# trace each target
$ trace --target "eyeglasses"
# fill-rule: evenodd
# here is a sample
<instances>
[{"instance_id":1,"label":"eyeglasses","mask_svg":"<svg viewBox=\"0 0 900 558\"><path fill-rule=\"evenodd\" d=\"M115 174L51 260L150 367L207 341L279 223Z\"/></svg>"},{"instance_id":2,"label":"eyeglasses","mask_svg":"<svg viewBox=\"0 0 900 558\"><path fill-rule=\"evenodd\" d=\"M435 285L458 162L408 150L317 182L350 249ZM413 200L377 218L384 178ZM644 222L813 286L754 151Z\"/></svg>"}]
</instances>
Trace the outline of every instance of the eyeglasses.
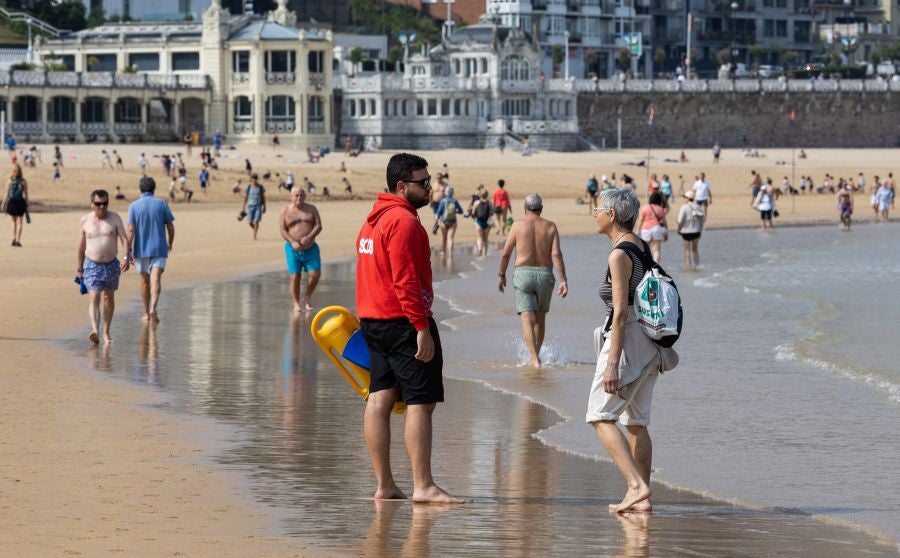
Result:
<instances>
[{"instance_id":1,"label":"eyeglasses","mask_svg":"<svg viewBox=\"0 0 900 558\"><path fill-rule=\"evenodd\" d=\"M431 184L432 176L425 177L427 178L417 180L409 179L404 179L403 182L418 184L422 186L422 187L426 189L430 188Z\"/></svg>"},{"instance_id":2,"label":"eyeglasses","mask_svg":"<svg viewBox=\"0 0 900 558\"><path fill-rule=\"evenodd\" d=\"M109 202L107 201L103 202L93 202L93 205L97 207L105 207L109 205Z\"/></svg>"},{"instance_id":3,"label":"eyeglasses","mask_svg":"<svg viewBox=\"0 0 900 558\"><path fill-rule=\"evenodd\" d=\"M607 208L595 207L592 211L592 216L596 218L601 212L610 212L610 214L613 210L611 208Z\"/></svg>"}]
</instances>

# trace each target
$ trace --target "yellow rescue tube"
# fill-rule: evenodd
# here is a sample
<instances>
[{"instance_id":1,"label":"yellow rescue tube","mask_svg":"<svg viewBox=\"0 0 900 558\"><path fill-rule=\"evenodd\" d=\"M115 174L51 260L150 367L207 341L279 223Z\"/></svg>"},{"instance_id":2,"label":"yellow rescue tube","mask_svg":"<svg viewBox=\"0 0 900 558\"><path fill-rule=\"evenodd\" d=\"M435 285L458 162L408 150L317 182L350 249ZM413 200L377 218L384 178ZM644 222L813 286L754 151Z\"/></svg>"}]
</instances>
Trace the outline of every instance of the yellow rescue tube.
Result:
<instances>
[{"instance_id":1,"label":"yellow rescue tube","mask_svg":"<svg viewBox=\"0 0 900 558\"><path fill-rule=\"evenodd\" d=\"M313 319L310 327L312 336L320 348L352 387L363 399L367 399L369 394L370 376L367 366L368 362L367 349L356 334L360 329L359 320L347 309L340 306L329 306L319 311ZM398 401L394 404L392 412L398 414L406 413L406 404ZM352 349L352 354L348 351Z\"/></svg>"}]
</instances>

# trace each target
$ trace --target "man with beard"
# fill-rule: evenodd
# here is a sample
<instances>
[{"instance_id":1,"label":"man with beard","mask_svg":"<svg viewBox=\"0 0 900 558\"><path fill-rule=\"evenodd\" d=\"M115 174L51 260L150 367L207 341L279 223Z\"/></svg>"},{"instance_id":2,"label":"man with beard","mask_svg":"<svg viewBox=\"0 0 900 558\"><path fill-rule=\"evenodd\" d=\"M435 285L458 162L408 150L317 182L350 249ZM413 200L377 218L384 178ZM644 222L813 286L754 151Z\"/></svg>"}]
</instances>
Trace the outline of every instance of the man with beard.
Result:
<instances>
[{"instance_id":1,"label":"man with beard","mask_svg":"<svg viewBox=\"0 0 900 558\"><path fill-rule=\"evenodd\" d=\"M357 307L363 334L371 356L369 395L364 418L364 432L377 482L375 499L401 499L407 497L394 481L390 461L390 417L394 402L403 401L408 405L405 427L405 438L413 475L413 502L462 503L461 499L452 497L435 484L431 473L432 416L437 403L444 400L442 377L442 351L437 328L431 312L433 294L429 239L415 210L430 204L431 182L426 160L416 155L402 153L393 156L386 167L388 193L380 193L357 238Z\"/></svg>"}]
</instances>

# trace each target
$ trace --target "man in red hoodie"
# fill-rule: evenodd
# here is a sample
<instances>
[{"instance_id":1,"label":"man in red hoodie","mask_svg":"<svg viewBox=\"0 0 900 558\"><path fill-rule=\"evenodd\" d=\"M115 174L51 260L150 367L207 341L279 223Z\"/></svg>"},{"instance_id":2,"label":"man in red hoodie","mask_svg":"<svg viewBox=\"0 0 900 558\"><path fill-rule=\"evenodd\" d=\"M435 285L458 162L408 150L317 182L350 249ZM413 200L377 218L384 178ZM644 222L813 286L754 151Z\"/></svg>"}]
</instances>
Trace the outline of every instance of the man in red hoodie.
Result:
<instances>
[{"instance_id":1,"label":"man in red hoodie","mask_svg":"<svg viewBox=\"0 0 900 558\"><path fill-rule=\"evenodd\" d=\"M437 402L443 402L442 353L438 331L430 309L433 301L432 276L428 235L419 220L416 210L430 204L431 182L426 159L402 152L389 160L386 174L389 193L380 193L357 238L357 311L371 356L369 396L364 417L364 431L377 482L376 499L407 498L394 481L390 463L390 419L392 407L397 400L408 404L405 426L405 440L412 467L415 502L462 503L461 499L452 497L435 484L431 473L432 417Z\"/></svg>"}]
</instances>

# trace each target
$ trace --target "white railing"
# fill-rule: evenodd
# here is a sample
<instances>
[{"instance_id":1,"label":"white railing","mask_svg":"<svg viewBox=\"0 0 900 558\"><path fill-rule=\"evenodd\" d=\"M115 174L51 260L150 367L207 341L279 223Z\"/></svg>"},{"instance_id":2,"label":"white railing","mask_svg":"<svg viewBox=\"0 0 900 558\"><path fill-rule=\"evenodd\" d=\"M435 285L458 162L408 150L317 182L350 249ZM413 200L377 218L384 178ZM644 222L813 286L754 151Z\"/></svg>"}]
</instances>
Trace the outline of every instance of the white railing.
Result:
<instances>
[{"instance_id":1,"label":"white railing","mask_svg":"<svg viewBox=\"0 0 900 558\"><path fill-rule=\"evenodd\" d=\"M500 88L502 91L513 92L536 92L539 88L539 82L531 80L524 81L518 80L502 80L500 83Z\"/></svg>"},{"instance_id":2,"label":"white railing","mask_svg":"<svg viewBox=\"0 0 900 558\"><path fill-rule=\"evenodd\" d=\"M291 72L266 72L266 82L269 84L293 84L295 81L295 73Z\"/></svg>"},{"instance_id":3,"label":"white railing","mask_svg":"<svg viewBox=\"0 0 900 558\"><path fill-rule=\"evenodd\" d=\"M138 88L146 87L146 74L125 74L121 73L115 75L115 84L117 87Z\"/></svg>"},{"instance_id":4,"label":"white railing","mask_svg":"<svg viewBox=\"0 0 900 558\"><path fill-rule=\"evenodd\" d=\"M115 122L113 128L116 135L140 135L143 131L143 124L138 122Z\"/></svg>"},{"instance_id":5,"label":"white railing","mask_svg":"<svg viewBox=\"0 0 900 558\"><path fill-rule=\"evenodd\" d=\"M80 84L78 74L73 72L48 72L46 76L46 81L47 85L55 87L76 87Z\"/></svg>"},{"instance_id":6,"label":"white railing","mask_svg":"<svg viewBox=\"0 0 900 558\"><path fill-rule=\"evenodd\" d=\"M252 133L254 130L254 126L252 121L249 120L245 121L234 121L232 128L235 133Z\"/></svg>"},{"instance_id":7,"label":"white railing","mask_svg":"<svg viewBox=\"0 0 900 558\"><path fill-rule=\"evenodd\" d=\"M114 83L114 74L103 72L88 72L81 74L81 84L86 87L112 87Z\"/></svg>"},{"instance_id":8,"label":"white railing","mask_svg":"<svg viewBox=\"0 0 900 558\"><path fill-rule=\"evenodd\" d=\"M573 119L565 120L521 120L513 119L511 128L513 133L520 134L572 133L578 133L578 121Z\"/></svg>"},{"instance_id":9,"label":"white railing","mask_svg":"<svg viewBox=\"0 0 900 558\"><path fill-rule=\"evenodd\" d=\"M105 122L92 122L84 123L84 121L81 125L81 129L83 134L92 135L104 135L109 133L109 125Z\"/></svg>"},{"instance_id":10,"label":"white railing","mask_svg":"<svg viewBox=\"0 0 900 558\"><path fill-rule=\"evenodd\" d=\"M42 71L34 71L14 70L12 73L12 84L22 86L43 86L46 81L46 74Z\"/></svg>"},{"instance_id":11,"label":"white railing","mask_svg":"<svg viewBox=\"0 0 900 558\"><path fill-rule=\"evenodd\" d=\"M760 80L690 80L686 81L666 80L584 80L575 80L574 91L581 92L616 93L681 92L739 92L743 93L762 92L851 92L870 91L875 92L900 91L900 82L879 80L851 80L847 79L835 80L780 79Z\"/></svg>"},{"instance_id":12,"label":"white railing","mask_svg":"<svg viewBox=\"0 0 900 558\"><path fill-rule=\"evenodd\" d=\"M308 133L313 134L325 134L325 125L324 121L310 121L308 124Z\"/></svg>"},{"instance_id":13,"label":"white railing","mask_svg":"<svg viewBox=\"0 0 900 558\"><path fill-rule=\"evenodd\" d=\"M147 74L147 85L151 87L162 88L170 88L174 89L177 85L176 76L172 75L154 74Z\"/></svg>"},{"instance_id":14,"label":"white railing","mask_svg":"<svg viewBox=\"0 0 900 558\"><path fill-rule=\"evenodd\" d=\"M175 76L177 83L177 87L180 89L209 89L209 83L208 76L204 74L186 74L184 75L179 75Z\"/></svg>"},{"instance_id":15,"label":"white railing","mask_svg":"<svg viewBox=\"0 0 900 558\"><path fill-rule=\"evenodd\" d=\"M75 135L77 132L77 126L76 122L47 122L47 133L55 135Z\"/></svg>"},{"instance_id":16,"label":"white railing","mask_svg":"<svg viewBox=\"0 0 900 558\"><path fill-rule=\"evenodd\" d=\"M250 79L250 74L247 72L236 72L232 74L232 84L240 84L249 83Z\"/></svg>"},{"instance_id":17,"label":"white railing","mask_svg":"<svg viewBox=\"0 0 900 558\"><path fill-rule=\"evenodd\" d=\"M265 123L265 129L267 133L293 133L296 126L294 120L267 120Z\"/></svg>"},{"instance_id":18,"label":"white railing","mask_svg":"<svg viewBox=\"0 0 900 558\"><path fill-rule=\"evenodd\" d=\"M14 121L11 126L12 132L16 134L27 135L41 134L43 131L43 124L40 122L22 122Z\"/></svg>"},{"instance_id":19,"label":"white railing","mask_svg":"<svg viewBox=\"0 0 900 558\"><path fill-rule=\"evenodd\" d=\"M325 84L325 75L321 73L310 73L309 76L309 85L318 89L324 88Z\"/></svg>"},{"instance_id":20,"label":"white railing","mask_svg":"<svg viewBox=\"0 0 900 558\"><path fill-rule=\"evenodd\" d=\"M172 123L160 122L148 122L147 125L147 132L153 134L164 134L174 133L174 126Z\"/></svg>"}]
</instances>

